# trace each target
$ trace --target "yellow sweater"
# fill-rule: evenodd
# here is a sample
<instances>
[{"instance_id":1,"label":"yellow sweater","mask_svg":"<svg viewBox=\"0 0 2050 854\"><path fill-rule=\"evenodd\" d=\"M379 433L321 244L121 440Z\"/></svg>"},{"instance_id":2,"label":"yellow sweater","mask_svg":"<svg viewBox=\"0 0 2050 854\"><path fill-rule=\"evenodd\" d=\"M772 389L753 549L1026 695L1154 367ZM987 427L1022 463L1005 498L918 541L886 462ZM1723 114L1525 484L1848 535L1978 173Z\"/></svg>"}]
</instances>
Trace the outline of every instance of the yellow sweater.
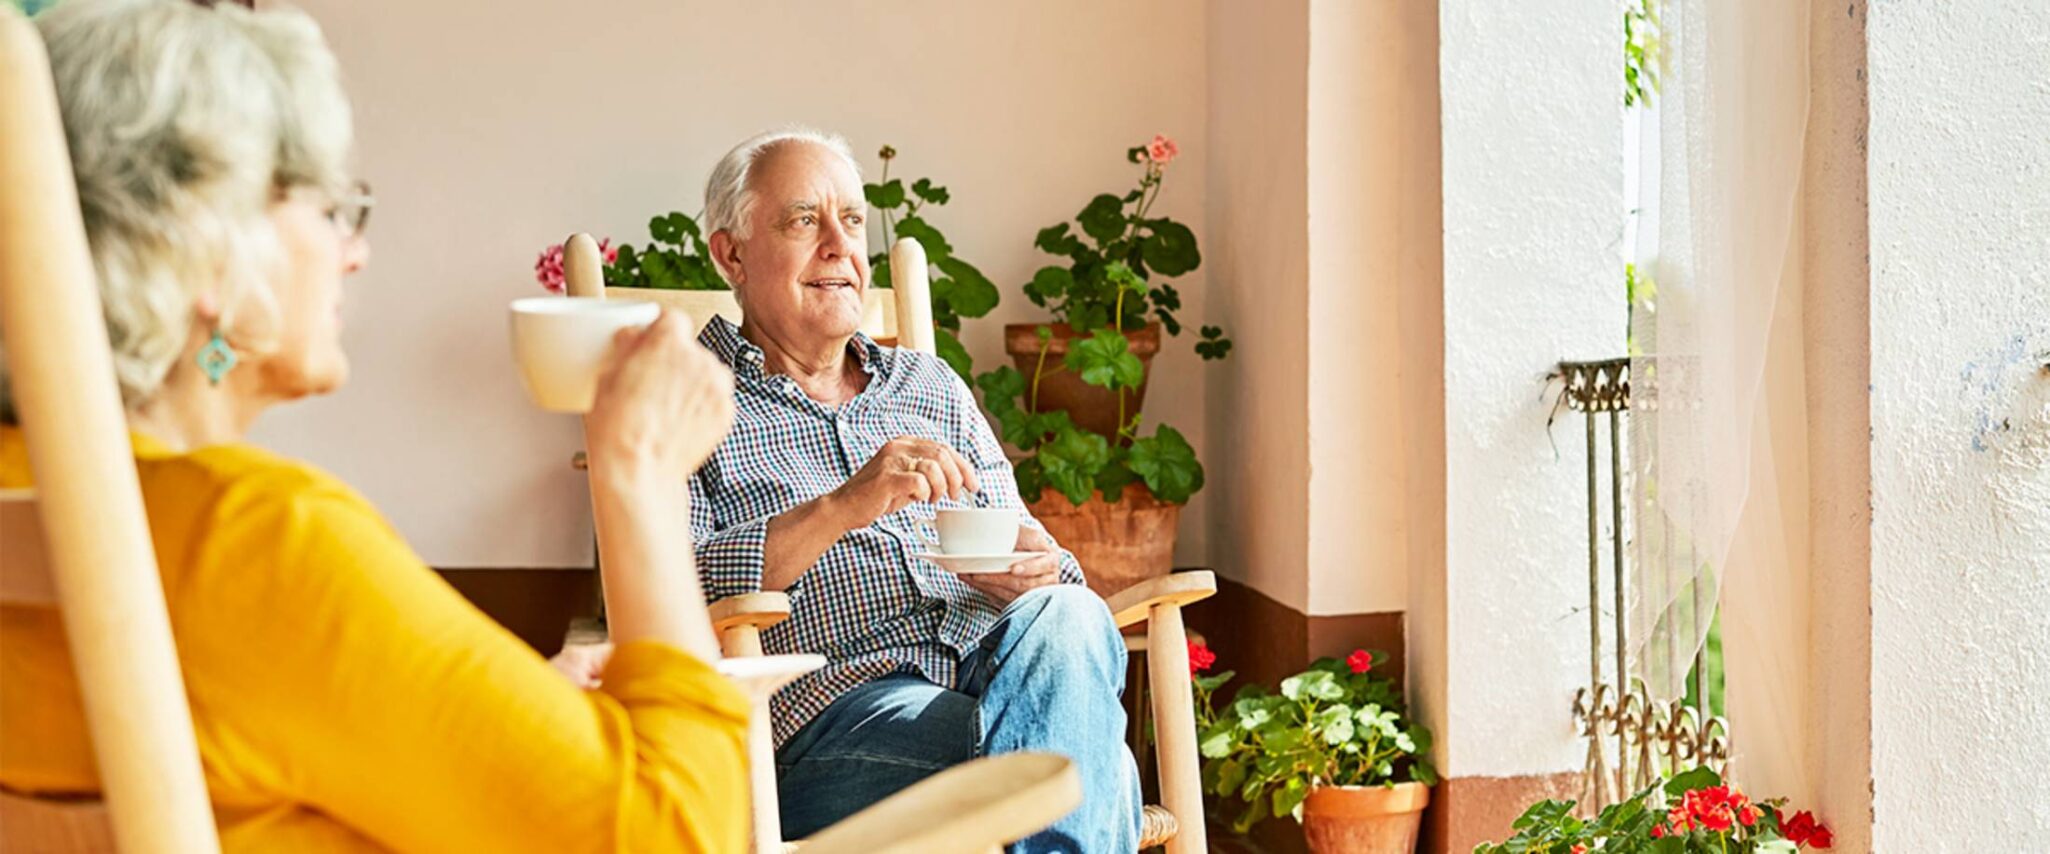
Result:
<instances>
[{"instance_id":1,"label":"yellow sweater","mask_svg":"<svg viewBox=\"0 0 2050 854\"><path fill-rule=\"evenodd\" d=\"M140 435L134 438L139 474L211 799L227 851L345 851L740 851L746 842L745 699L703 662L667 645L646 641L617 648L598 691L580 691L426 568L368 502L328 474L248 446L219 446L180 455ZM99 784L59 615L53 609L0 607L0 786L28 793L94 793ZM19 430L0 429L0 488L28 486L26 455Z\"/></svg>"}]
</instances>

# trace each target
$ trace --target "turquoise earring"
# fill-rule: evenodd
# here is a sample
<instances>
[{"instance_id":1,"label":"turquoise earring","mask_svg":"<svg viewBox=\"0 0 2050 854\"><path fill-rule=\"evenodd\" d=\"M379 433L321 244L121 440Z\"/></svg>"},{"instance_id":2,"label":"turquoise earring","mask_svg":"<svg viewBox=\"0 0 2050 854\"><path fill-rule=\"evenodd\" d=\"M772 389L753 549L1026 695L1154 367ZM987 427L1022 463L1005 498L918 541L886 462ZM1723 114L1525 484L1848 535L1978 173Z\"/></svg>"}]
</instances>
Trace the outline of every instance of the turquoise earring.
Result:
<instances>
[{"instance_id":1,"label":"turquoise earring","mask_svg":"<svg viewBox=\"0 0 2050 854\"><path fill-rule=\"evenodd\" d=\"M206 343L194 357L197 364L213 386L218 386L229 372L236 366L238 358L217 328Z\"/></svg>"}]
</instances>

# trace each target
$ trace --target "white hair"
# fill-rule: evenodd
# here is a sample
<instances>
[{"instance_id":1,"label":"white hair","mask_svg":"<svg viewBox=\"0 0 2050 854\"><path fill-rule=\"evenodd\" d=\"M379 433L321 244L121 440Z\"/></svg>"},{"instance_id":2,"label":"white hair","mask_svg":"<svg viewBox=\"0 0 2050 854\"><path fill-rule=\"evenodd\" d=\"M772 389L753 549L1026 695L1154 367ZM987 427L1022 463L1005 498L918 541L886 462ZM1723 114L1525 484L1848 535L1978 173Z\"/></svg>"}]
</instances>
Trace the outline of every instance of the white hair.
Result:
<instances>
[{"instance_id":1,"label":"white hair","mask_svg":"<svg viewBox=\"0 0 2050 854\"><path fill-rule=\"evenodd\" d=\"M742 142L723 156L712 171L705 190L703 231L707 236L722 229L740 238L748 237L748 221L755 197L751 186L753 167L766 153L789 143L804 142L822 145L844 159L859 178L861 169L847 140L840 135L804 127L790 127L784 129L760 133Z\"/></svg>"},{"instance_id":2,"label":"white hair","mask_svg":"<svg viewBox=\"0 0 2050 854\"><path fill-rule=\"evenodd\" d=\"M35 19L48 50L123 399L132 409L153 397L189 339L195 303L204 291L216 294L222 328L238 349L267 349L274 345L279 309L271 287L282 265L282 250L266 211L281 190L307 185L338 193L345 189L353 123L335 60L312 19L294 10L252 12L228 3L209 9L181 0L65 0ZM6 406L5 365L0 365L0 409Z\"/></svg>"}]
</instances>

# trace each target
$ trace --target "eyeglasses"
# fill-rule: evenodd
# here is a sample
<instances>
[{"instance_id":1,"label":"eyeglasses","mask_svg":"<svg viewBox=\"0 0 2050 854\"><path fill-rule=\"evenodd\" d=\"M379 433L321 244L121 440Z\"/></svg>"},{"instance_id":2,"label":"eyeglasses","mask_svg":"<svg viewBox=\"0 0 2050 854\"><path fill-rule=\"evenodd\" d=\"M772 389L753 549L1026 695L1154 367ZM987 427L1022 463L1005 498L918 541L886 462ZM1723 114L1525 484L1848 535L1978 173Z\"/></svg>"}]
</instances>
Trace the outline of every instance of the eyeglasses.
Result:
<instances>
[{"instance_id":1,"label":"eyeglasses","mask_svg":"<svg viewBox=\"0 0 2050 854\"><path fill-rule=\"evenodd\" d=\"M328 212L329 218L343 235L352 238L359 237L364 233L375 200L368 182L359 180L352 185L350 190L335 201Z\"/></svg>"}]
</instances>

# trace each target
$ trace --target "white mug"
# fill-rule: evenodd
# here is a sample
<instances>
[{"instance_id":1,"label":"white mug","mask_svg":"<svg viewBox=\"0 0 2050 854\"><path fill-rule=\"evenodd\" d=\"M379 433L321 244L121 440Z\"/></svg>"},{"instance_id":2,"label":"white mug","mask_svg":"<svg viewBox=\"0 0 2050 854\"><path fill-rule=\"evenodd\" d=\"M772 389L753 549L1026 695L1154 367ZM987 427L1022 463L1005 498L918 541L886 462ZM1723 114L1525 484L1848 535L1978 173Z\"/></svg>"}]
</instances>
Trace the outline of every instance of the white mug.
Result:
<instances>
[{"instance_id":1,"label":"white mug","mask_svg":"<svg viewBox=\"0 0 2050 854\"><path fill-rule=\"evenodd\" d=\"M941 553L952 555L1007 555L1015 550L1020 529L1022 511L1017 508L979 508L975 509L938 509L933 523L938 535L938 547Z\"/></svg>"},{"instance_id":2,"label":"white mug","mask_svg":"<svg viewBox=\"0 0 2050 854\"><path fill-rule=\"evenodd\" d=\"M526 389L536 405L553 412L587 413L593 404L598 376L616 333L621 329L651 325L659 316L662 309L654 303L581 297L539 297L514 300L510 308L512 346Z\"/></svg>"}]
</instances>

